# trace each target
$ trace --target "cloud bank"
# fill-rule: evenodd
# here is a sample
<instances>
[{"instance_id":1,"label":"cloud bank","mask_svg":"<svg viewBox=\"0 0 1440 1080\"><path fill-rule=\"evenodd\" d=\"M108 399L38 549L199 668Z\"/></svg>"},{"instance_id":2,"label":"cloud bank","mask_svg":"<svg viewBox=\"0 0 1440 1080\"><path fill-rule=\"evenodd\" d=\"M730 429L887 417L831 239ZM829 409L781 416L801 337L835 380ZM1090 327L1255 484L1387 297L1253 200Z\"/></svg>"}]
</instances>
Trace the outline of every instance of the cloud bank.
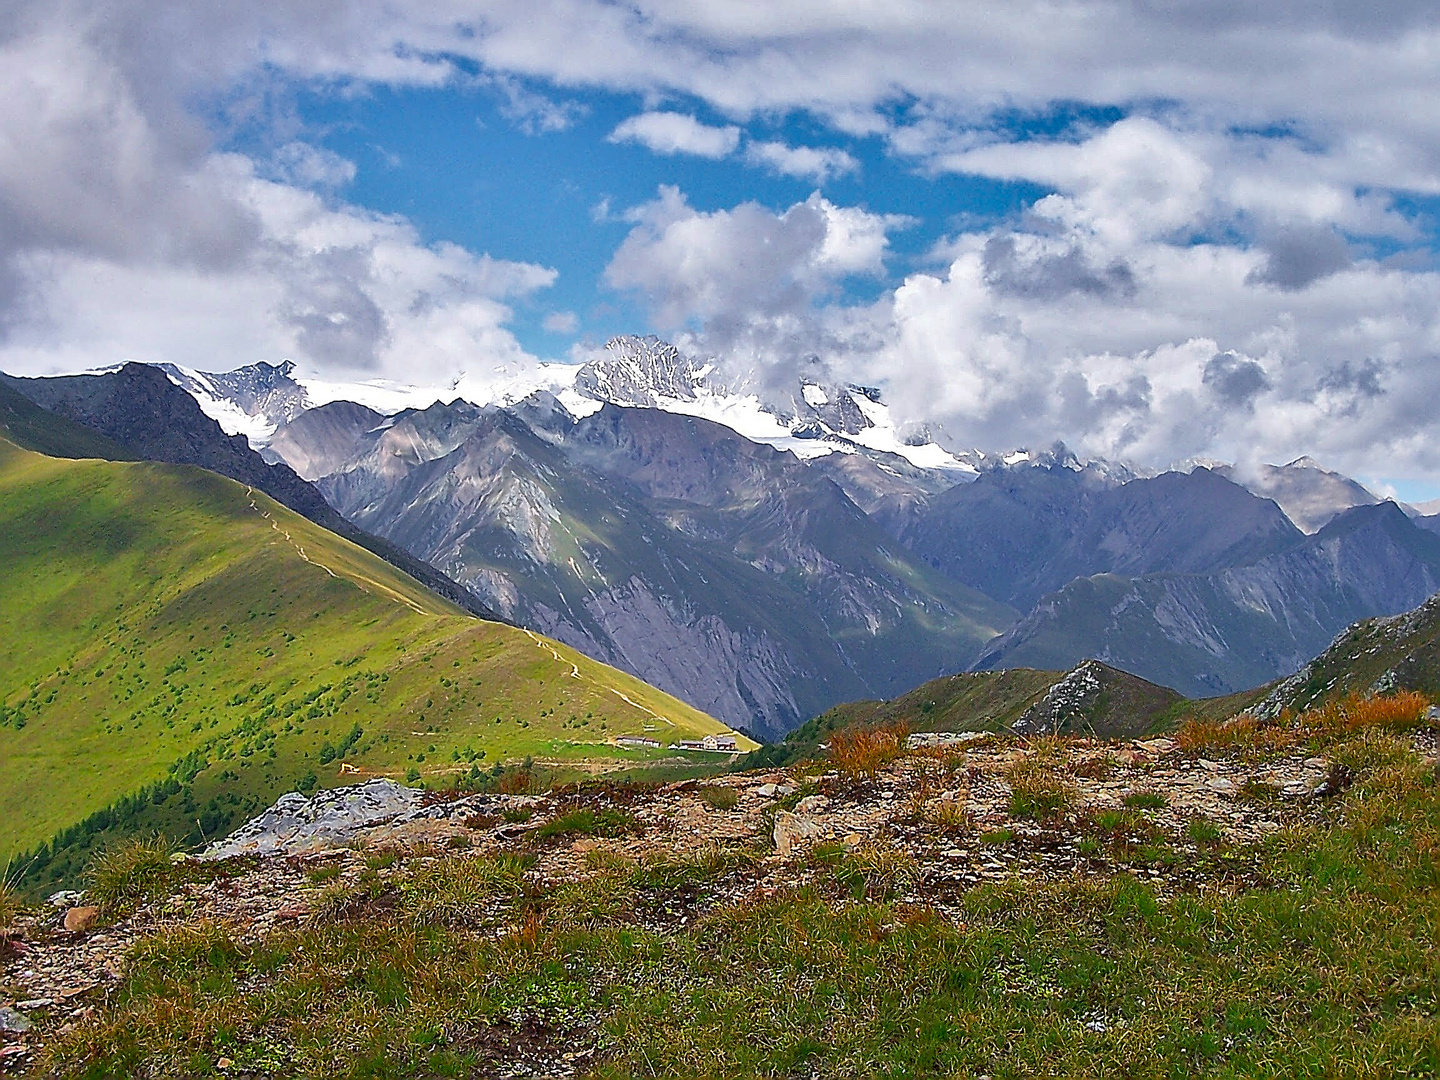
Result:
<instances>
[{"instance_id":1,"label":"cloud bank","mask_svg":"<svg viewBox=\"0 0 1440 1080\"><path fill-rule=\"evenodd\" d=\"M356 168L266 110L292 89L361 95L374 87L499 87L510 121L536 135L572 130L585 110L574 94L634 94L642 106L610 136L661 153L728 161L817 184L869 178L869 146L913 173L1032 185L1043 192L1003 221L957 222L927 261L901 263L889 240L908 222L821 196L773 207L743 197L701 212L673 186L633 211L602 285L641 300L657 328L781 380L819 364L839 377L879 384L910 418L938 421L955 439L989 447L1053 441L1155 464L1194 454L1279 459L1309 452L1351 471L1440 478L1440 427L1426 404L1440 394L1440 288L1434 252L1440 191L1440 113L1433 108L1440 26L1431 3L1156 4L696 5L673 0L494 0L409 7L370 0L302 5L10 0L0 29L0 367L30 371L73 369L129 356L221 367L290 355L315 367L416 377L530 360L508 327L515 304L555 281L555 268L463 250L348 200ZM775 116L802 116L829 146L805 147L765 126ZM267 150L224 151L226 127L248 122L265 129ZM557 312L552 333L576 326Z\"/></svg>"}]
</instances>

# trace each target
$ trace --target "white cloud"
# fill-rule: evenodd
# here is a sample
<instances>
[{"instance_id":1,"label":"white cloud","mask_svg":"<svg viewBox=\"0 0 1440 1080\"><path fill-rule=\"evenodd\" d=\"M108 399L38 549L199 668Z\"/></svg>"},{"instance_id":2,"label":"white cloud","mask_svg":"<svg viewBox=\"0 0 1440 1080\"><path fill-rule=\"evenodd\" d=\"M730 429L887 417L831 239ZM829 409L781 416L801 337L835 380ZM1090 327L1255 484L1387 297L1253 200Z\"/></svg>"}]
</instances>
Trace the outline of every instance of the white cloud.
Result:
<instances>
[{"instance_id":1,"label":"white cloud","mask_svg":"<svg viewBox=\"0 0 1440 1080\"><path fill-rule=\"evenodd\" d=\"M740 141L740 129L734 125L719 127L704 124L688 114L656 111L639 114L622 121L610 134L608 141L638 143L659 154L687 154L714 159L723 158L734 152Z\"/></svg>"},{"instance_id":2,"label":"white cloud","mask_svg":"<svg viewBox=\"0 0 1440 1080\"><path fill-rule=\"evenodd\" d=\"M781 141L759 141L750 143L746 149L745 157L748 162L765 167L786 176L811 179L818 183L824 183L833 177L858 172L860 167L857 159L845 150L836 148L793 147Z\"/></svg>"},{"instance_id":3,"label":"white cloud","mask_svg":"<svg viewBox=\"0 0 1440 1080\"><path fill-rule=\"evenodd\" d=\"M125 358L176 362L208 369L290 356L312 369L386 375L412 381L419 378L445 379L476 366L530 361L505 325L511 314L504 300L528 295L553 283L555 272L543 267L476 256L452 244L425 245L406 221L345 206L332 207L310 192L256 177L246 160L230 155L211 163L222 193L257 222L255 242L231 264L201 272L168 262L119 260L98 252L36 251L21 258L26 275L45 283L25 324L13 328L0 349L0 369L36 372L75 370Z\"/></svg>"},{"instance_id":4,"label":"white cloud","mask_svg":"<svg viewBox=\"0 0 1440 1080\"><path fill-rule=\"evenodd\" d=\"M501 113L527 135L551 134L566 130L588 111L583 104L573 101L557 101L527 87L516 79L500 77L495 81L505 98Z\"/></svg>"},{"instance_id":5,"label":"white cloud","mask_svg":"<svg viewBox=\"0 0 1440 1080\"><path fill-rule=\"evenodd\" d=\"M579 320L575 313L570 311L557 311L549 314L543 319L542 324L543 329L550 333L565 335L572 335L578 330Z\"/></svg>"},{"instance_id":6,"label":"white cloud","mask_svg":"<svg viewBox=\"0 0 1440 1080\"><path fill-rule=\"evenodd\" d=\"M846 307L838 286L847 276L883 274L887 233L904 224L814 197L778 213L750 203L702 214L672 190L641 210L606 273L612 286L642 293L660 326L689 328L697 343L788 371L816 356L839 372L886 385L903 408L944 419L958 438L999 445L1064 437L1082 448L1161 461L1188 453L1282 457L1306 452L1372 475L1378 461L1440 475L1440 429L1427 406L1440 392L1440 280L1423 245L1433 228L1392 194L1440 195L1440 114L1433 107L1440 21L1423 1L1190 5L1115 3L698 5L680 0L439 0L422 8L373 0L343 4L187 4L171 0L16 0L0 29L0 363L35 371L134 356L216 365L286 355L411 374L524 355L506 328L509 300L545 286L554 271L423 242L407 223L334 202L352 166L303 149L304 131L269 132L284 151L263 167L218 154L192 103L221 101L235 111L289 85L362 93L368 85L499 85L516 122L540 133L574 122L577 94L593 88L636 94L648 104L693 100L730 123L706 126L686 112L646 111L615 130L660 152L729 156L740 148L742 122L803 112L841 136L878 138L920 167L1037 183L1053 191L998 228L983 224L944 243L945 266L886 288L875 302ZM1015 134L995 116L1046 117L1058 101L1118 107L1127 119L1038 141ZM832 178L849 162L805 157L810 148L755 141L745 148L761 166ZM1413 247L1384 262L1370 257L1370 243Z\"/></svg>"},{"instance_id":7,"label":"white cloud","mask_svg":"<svg viewBox=\"0 0 1440 1080\"><path fill-rule=\"evenodd\" d=\"M835 287L848 275L880 273L894 221L815 197L777 213L750 203L714 212L697 211L673 188L631 214L635 225L606 271L609 284L643 294L658 328L680 333L692 349L759 372L761 380L792 393L798 372L882 386L903 419L937 421L961 444L995 448L1064 440L1084 453L1136 460L1157 467L1192 454L1244 461L1289 460L1306 451L1357 473L1381 456L1395 475L1440 470L1440 425L1423 404L1440 393L1440 373L1428 361L1440 347L1440 273L1394 268L1331 248L1303 234L1289 254L1268 238L1251 248L1235 237L1195 242L1188 233L1230 205L1216 194L1216 180L1182 152L1172 152L1131 189L1103 169L1066 175L1067 194L1048 197L1016 222L952 237L943 271L914 274L872 303L848 305Z\"/></svg>"},{"instance_id":8,"label":"white cloud","mask_svg":"<svg viewBox=\"0 0 1440 1080\"><path fill-rule=\"evenodd\" d=\"M276 153L274 163L280 178L298 186L336 188L348 184L354 180L357 171L355 163L329 150L299 141L293 141L282 146Z\"/></svg>"},{"instance_id":9,"label":"white cloud","mask_svg":"<svg viewBox=\"0 0 1440 1080\"><path fill-rule=\"evenodd\" d=\"M664 186L657 199L630 212L634 226L604 272L607 283L616 288L639 291L648 301L656 321L671 330L695 321L761 319L801 311L846 276L881 274L888 242L887 229L903 224L905 219L875 215L859 209L837 207L817 193L777 214L753 202L710 213L694 210L675 187Z\"/></svg>"},{"instance_id":10,"label":"white cloud","mask_svg":"<svg viewBox=\"0 0 1440 1080\"><path fill-rule=\"evenodd\" d=\"M162 46L166 35L121 6L102 16L62 21L16 19L0 49L0 227L0 366L12 371L75 370L128 357L218 367L289 357L316 368L348 368L412 378L422 371L445 378L476 363L527 361L509 329L507 300L545 288L556 276L550 268L477 256L450 243L424 243L409 222L333 201L333 190L353 180L355 164L300 140L285 142L265 163L212 151L208 134L183 111L175 85L209 78L228 65L225 51L204 58L184 50L161 63L145 57ZM404 78L422 74L406 65Z\"/></svg>"}]
</instances>

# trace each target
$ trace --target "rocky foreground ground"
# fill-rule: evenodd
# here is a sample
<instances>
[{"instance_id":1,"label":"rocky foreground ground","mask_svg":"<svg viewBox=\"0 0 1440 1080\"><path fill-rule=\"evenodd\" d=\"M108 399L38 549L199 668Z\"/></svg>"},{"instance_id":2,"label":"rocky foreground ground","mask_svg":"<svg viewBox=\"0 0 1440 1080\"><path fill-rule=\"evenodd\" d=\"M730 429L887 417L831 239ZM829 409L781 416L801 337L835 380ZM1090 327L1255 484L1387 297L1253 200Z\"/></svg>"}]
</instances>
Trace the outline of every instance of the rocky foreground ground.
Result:
<instances>
[{"instance_id":1,"label":"rocky foreground ground","mask_svg":"<svg viewBox=\"0 0 1440 1080\"><path fill-rule=\"evenodd\" d=\"M49 1039L101 1008L124 974L127 953L139 938L168 928L207 922L223 923L238 940L253 940L284 924L304 925L361 875L394 875L427 860L509 852L525 856L529 882L542 891L583 880L618 862L690 858L700 851L749 853L714 889L651 896L637 918L651 929L690 925L711 907L801 884L817 872L816 852L857 852L894 869L899 900L954 914L962 894L981 882L1126 870L1162 893L1178 890L1254 888L1252 862L1223 855L1316 813L1349 782L1343 767L1301 753L1260 761L1184 750L1170 737L1120 743L913 736L904 751L871 767L845 771L808 766L652 787L599 785L538 794L475 794L454 798L377 781L306 798L289 796L229 840L184 863L173 890L112 923L98 916L82 895L58 894L46 909L22 915L0 942L0 1068L22 1070ZM576 1066L574 1054L539 1061L517 1048L507 1068L512 1075L564 1073ZM1435 732L1421 730L1410 737L1417 752L1435 758Z\"/></svg>"}]
</instances>

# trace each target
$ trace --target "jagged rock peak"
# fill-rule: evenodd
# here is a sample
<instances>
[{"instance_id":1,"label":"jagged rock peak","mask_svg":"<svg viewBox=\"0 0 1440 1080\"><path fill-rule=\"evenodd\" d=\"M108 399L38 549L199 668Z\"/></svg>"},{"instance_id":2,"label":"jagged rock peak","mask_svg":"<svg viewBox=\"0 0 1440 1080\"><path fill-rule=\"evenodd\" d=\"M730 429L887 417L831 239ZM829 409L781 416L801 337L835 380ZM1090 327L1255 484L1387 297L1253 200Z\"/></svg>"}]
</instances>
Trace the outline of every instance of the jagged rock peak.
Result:
<instances>
[{"instance_id":1,"label":"jagged rock peak","mask_svg":"<svg viewBox=\"0 0 1440 1080\"><path fill-rule=\"evenodd\" d=\"M608 341L603 354L583 364L575 377L575 389L591 397L621 405L654 407L664 399L692 400L714 370L714 365L683 354L677 347L654 336L621 335Z\"/></svg>"}]
</instances>

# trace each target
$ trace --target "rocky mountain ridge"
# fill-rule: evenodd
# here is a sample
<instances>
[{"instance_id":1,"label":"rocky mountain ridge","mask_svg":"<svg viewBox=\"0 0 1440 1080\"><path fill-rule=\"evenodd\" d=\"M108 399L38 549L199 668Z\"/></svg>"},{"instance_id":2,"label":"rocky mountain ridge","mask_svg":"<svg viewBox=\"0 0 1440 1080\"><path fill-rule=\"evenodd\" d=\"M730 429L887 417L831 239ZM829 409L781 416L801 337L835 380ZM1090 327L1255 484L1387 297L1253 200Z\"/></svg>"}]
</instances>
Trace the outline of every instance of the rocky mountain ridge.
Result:
<instances>
[{"instance_id":1,"label":"rocky mountain ridge","mask_svg":"<svg viewBox=\"0 0 1440 1080\"><path fill-rule=\"evenodd\" d=\"M834 702L871 693L892 694L945 670L1018 664L1067 668L1090 655L1191 694L1229 692L1289 673L1354 618L1401 610L1434 581L1416 533L1440 529L1440 516L1315 540L1332 518L1378 501L1365 488L1306 459L1243 474L1215 462L1150 476L1109 462L1083 462L1063 446L991 456L946 447L894 424L877 389L801 380L792 390L754 389L756 379L692 357L656 338L621 337L582 365L457 380L446 405L420 390L426 408L397 410L330 398L343 388L306 379L288 365L259 365L223 375L168 371L216 416L229 409L262 424L265 460L290 465L345 515L458 580L487 607L660 684L761 734L774 735ZM1009 633L986 643L977 638L985 628ZM813 519L834 534L817 543ZM899 655L900 669L874 680Z\"/></svg>"},{"instance_id":2,"label":"rocky mountain ridge","mask_svg":"<svg viewBox=\"0 0 1440 1080\"><path fill-rule=\"evenodd\" d=\"M404 413L366 432L350 431L352 457L347 466L319 479L319 487L340 511L458 578L500 611L761 734L775 736L839 698L902 690L955 664L1015 617L1007 609L916 564L829 480L789 455L701 418L609 405L578 419L549 395L506 409L457 403ZM311 413L279 431L277 441L307 457Z\"/></svg>"}]
</instances>

